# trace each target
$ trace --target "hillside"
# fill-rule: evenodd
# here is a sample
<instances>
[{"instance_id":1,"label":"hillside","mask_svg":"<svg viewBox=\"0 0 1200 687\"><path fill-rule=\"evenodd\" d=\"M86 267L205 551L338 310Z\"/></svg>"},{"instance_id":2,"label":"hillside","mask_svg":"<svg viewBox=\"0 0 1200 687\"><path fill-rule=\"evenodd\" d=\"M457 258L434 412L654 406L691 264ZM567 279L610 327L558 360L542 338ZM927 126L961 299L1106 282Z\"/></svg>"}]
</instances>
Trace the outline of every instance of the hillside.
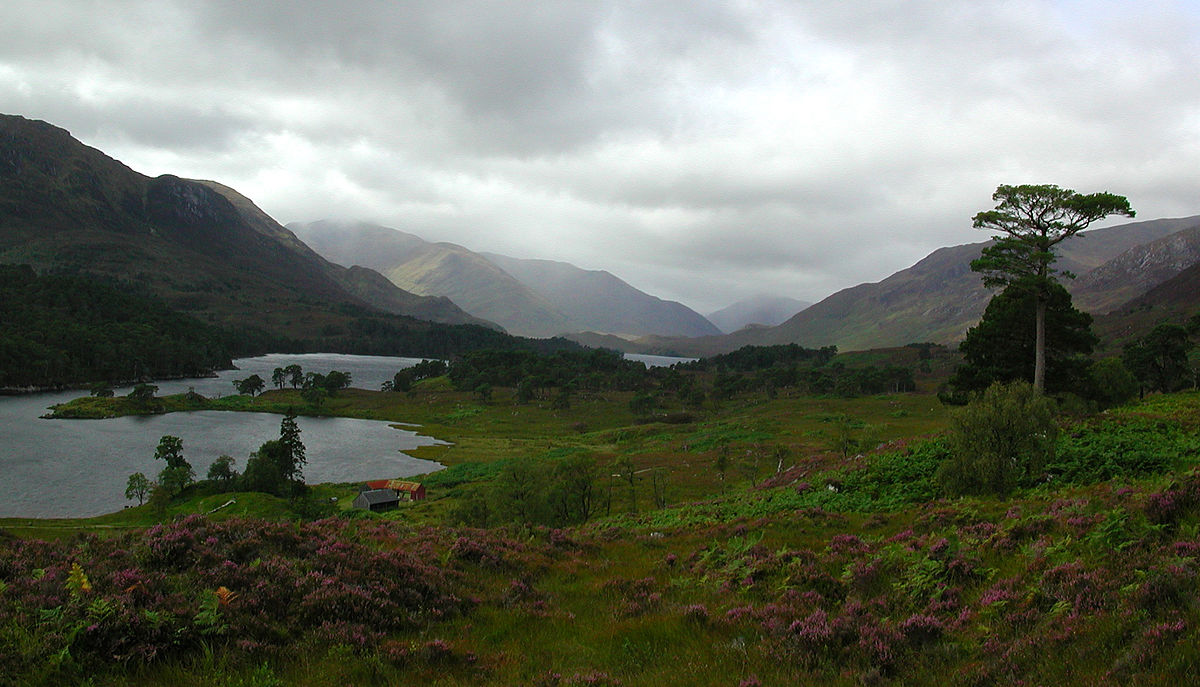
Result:
<instances>
[{"instance_id":1,"label":"hillside","mask_svg":"<svg viewBox=\"0 0 1200 687\"><path fill-rule=\"evenodd\" d=\"M1194 263L1171 278L1157 285L1145 293L1123 304L1111 312L1096 318L1094 328L1096 332L1107 345L1108 351L1119 352L1121 346L1132 338L1143 335L1156 325L1165 322L1181 324L1200 312L1200 263Z\"/></svg>"},{"instance_id":2,"label":"hillside","mask_svg":"<svg viewBox=\"0 0 1200 687\"><path fill-rule=\"evenodd\" d=\"M566 315L573 331L589 330L631 336L654 334L681 336L701 336L719 333L718 329L704 317L682 304L646 294L606 271L582 269L568 263L545 260L520 259L484 252L485 257L537 293Z\"/></svg>"},{"instance_id":3,"label":"hillside","mask_svg":"<svg viewBox=\"0 0 1200 687\"><path fill-rule=\"evenodd\" d=\"M607 272L584 270L566 263L541 260L528 260L474 252L456 244L427 242L417 236L372 224L323 221L289 224L289 228L325 257L343 264L365 266L379 271L400 287L418 294L445 296L471 314L498 323L516 335L547 336L587 330L634 336L655 333L678 336L716 335L719 331L700 315L678 303L663 300L640 291Z\"/></svg>"},{"instance_id":4,"label":"hillside","mask_svg":"<svg viewBox=\"0 0 1200 687\"><path fill-rule=\"evenodd\" d=\"M915 342L951 343L960 340L968 328L978 320L992 295L968 264L979 255L987 241L938 249L912 266L875 283L861 284L838 292L799 313L777 327L748 329L723 337L708 337L691 340L648 338L638 342L655 350L671 350L687 355L702 355L734 350L745 345L765 345L794 342L809 347L836 345L845 351L902 345ZM1198 225L1200 217L1138 222L1086 232L1062 243L1056 268L1083 276L1128 251ZM1090 297L1102 300L1109 297L1099 285L1091 285ZM1128 290L1132 277L1114 282L1112 288ZM1078 280L1066 280L1065 285L1073 291Z\"/></svg>"},{"instance_id":5,"label":"hillside","mask_svg":"<svg viewBox=\"0 0 1200 687\"><path fill-rule=\"evenodd\" d=\"M231 202L252 229L275 240L295 253L297 259L325 273L347 292L372 306L388 312L446 324L474 324L496 326L486 321L469 315L445 297L418 295L398 287L378 272L362 267L345 267L330 261L318 254L293 233L279 224L259 208L248 198L233 189L216 182L206 180L199 182L216 191Z\"/></svg>"},{"instance_id":6,"label":"hillside","mask_svg":"<svg viewBox=\"0 0 1200 687\"><path fill-rule=\"evenodd\" d=\"M1200 261L1200 222L1189 228L1132 248L1087 273L1068 285L1078 308L1094 313L1106 313L1144 294Z\"/></svg>"},{"instance_id":7,"label":"hillside","mask_svg":"<svg viewBox=\"0 0 1200 687\"><path fill-rule=\"evenodd\" d=\"M473 315L497 323L516 335L545 337L557 335L570 329L567 318L542 297L483 257L458 245L447 243L429 243L413 235L372 224L320 221L309 223L292 223L287 226L318 252L334 262L365 267L379 272L399 287L420 295L445 297Z\"/></svg>"},{"instance_id":8,"label":"hillside","mask_svg":"<svg viewBox=\"0 0 1200 687\"><path fill-rule=\"evenodd\" d=\"M147 378L198 377L232 365L230 352L250 343L196 319L173 311L134 283L106 283L93 277L37 275L29 266L0 265L0 390L0 394L99 382L104 383L128 382Z\"/></svg>"},{"instance_id":9,"label":"hillside","mask_svg":"<svg viewBox=\"0 0 1200 687\"><path fill-rule=\"evenodd\" d=\"M171 307L226 328L259 330L302 346L314 345L330 351L363 345L373 351L402 348L418 341L465 342L478 334L461 331L433 334L434 324L407 318L389 319L384 310L437 318L456 323L479 322L444 301L431 301L400 292L385 281L341 268L320 257L241 195L215 182L199 182L168 175L149 178L71 137L69 132L43 122L7 115L0 117L0 264L28 264L40 272L79 273L142 283Z\"/></svg>"}]
</instances>

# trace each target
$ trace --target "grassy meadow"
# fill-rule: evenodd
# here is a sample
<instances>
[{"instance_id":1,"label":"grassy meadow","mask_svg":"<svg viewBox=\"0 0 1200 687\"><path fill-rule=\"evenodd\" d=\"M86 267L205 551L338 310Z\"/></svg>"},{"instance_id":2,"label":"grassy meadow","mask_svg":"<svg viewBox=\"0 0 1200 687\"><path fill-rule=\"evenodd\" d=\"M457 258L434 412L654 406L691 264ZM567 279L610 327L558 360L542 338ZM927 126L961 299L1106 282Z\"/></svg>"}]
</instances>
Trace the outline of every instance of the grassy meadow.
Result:
<instances>
[{"instance_id":1,"label":"grassy meadow","mask_svg":"<svg viewBox=\"0 0 1200 687\"><path fill-rule=\"evenodd\" d=\"M946 497L937 478L952 412L928 392L849 398L750 393L699 410L667 407L647 418L630 412L631 392L580 393L559 410L546 398L518 405L509 389L497 388L487 403L438 379L419 382L409 394L343 390L314 410L289 389L214 401L167 397L152 409L125 407L126 399L79 399L58 412L77 417L199 408L280 412L295 410L410 423L453 445L424 447L414 454L448 466L423 478L430 498L381 515L348 510L356 485L315 485L312 498L330 506L314 518L286 499L251 493L213 493L200 486L160 511L147 505L87 520L0 520L0 682L7 684L175 685L476 684L545 685L1179 684L1200 671L1196 593L1200 564L1200 393L1160 395L1097 415L1061 416L1057 450L1042 479L1006 497ZM502 501L515 464L553 465L582 454L597 466L589 521L564 527L499 521L480 527L462 521L463 508L486 493Z\"/></svg>"}]
</instances>

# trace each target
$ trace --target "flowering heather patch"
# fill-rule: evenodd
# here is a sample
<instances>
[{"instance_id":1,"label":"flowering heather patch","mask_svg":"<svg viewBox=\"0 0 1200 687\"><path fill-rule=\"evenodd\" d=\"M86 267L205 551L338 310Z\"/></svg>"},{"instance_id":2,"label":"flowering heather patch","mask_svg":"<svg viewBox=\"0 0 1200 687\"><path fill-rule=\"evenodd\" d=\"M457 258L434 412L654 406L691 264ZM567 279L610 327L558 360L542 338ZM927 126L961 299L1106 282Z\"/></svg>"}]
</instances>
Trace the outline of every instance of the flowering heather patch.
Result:
<instances>
[{"instance_id":1,"label":"flowering heather patch","mask_svg":"<svg viewBox=\"0 0 1200 687\"><path fill-rule=\"evenodd\" d=\"M384 641L392 635L426 628L469 611L475 603L466 598L463 572L457 565L437 566L439 548L453 561L480 562L480 556L462 555L463 551L487 552L488 560L531 561L537 557L523 554L530 548L488 531L457 537L450 530L402 536L387 526L340 520L300 524L244 520L211 521L195 516L108 541L90 537L70 543L7 540L0 543L0 612L7 620L0 628L0 671L0 681L32 666L56 662L79 669L152 662L197 651L202 644L223 645L249 653L272 654L306 641L379 651L390 659L462 664L467 659L439 639L404 649Z\"/></svg>"},{"instance_id":2,"label":"flowering heather patch","mask_svg":"<svg viewBox=\"0 0 1200 687\"><path fill-rule=\"evenodd\" d=\"M659 608L662 603L662 594L658 589L658 582L652 577L637 579L612 579L603 583L601 590L613 600L612 613L617 617L635 617Z\"/></svg>"}]
</instances>

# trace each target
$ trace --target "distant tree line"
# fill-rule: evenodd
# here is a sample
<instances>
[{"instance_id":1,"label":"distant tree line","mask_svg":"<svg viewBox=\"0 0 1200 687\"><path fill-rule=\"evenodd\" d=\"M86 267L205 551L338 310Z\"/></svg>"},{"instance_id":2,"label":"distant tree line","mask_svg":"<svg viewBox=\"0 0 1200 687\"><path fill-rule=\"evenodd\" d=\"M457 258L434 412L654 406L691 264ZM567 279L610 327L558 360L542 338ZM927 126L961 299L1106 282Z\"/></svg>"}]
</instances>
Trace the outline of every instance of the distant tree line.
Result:
<instances>
[{"instance_id":1,"label":"distant tree line","mask_svg":"<svg viewBox=\"0 0 1200 687\"><path fill-rule=\"evenodd\" d=\"M512 388L517 403L549 399L555 409L569 408L573 394L584 392L613 391L635 392L629 407L636 417L650 417L667 406L671 398L685 409L699 409L706 404L717 405L742 393L764 392L772 396L783 388L810 394L854 396L866 394L906 392L916 389L911 368L892 365L848 366L834 359L836 348L807 349L793 344L776 346L747 346L735 352L667 367L647 367L644 363L627 359L621 353L606 349L562 350L544 354L529 350L484 350L467 353L448 363L430 360L398 372L384 390L407 392L416 381L445 374L455 389L474 392L486 403L496 388Z\"/></svg>"},{"instance_id":2,"label":"distant tree line","mask_svg":"<svg viewBox=\"0 0 1200 687\"><path fill-rule=\"evenodd\" d=\"M602 349L580 350L560 350L545 355L533 350L505 350L483 350L466 354L449 364L447 373L453 386L460 390L476 390L482 387L505 387L516 388L537 395L551 388L569 388L573 390L637 390L650 383L645 363L625 359L620 352Z\"/></svg>"},{"instance_id":3,"label":"distant tree line","mask_svg":"<svg viewBox=\"0 0 1200 687\"><path fill-rule=\"evenodd\" d=\"M916 390L911 368L894 365L848 366L835 359L838 351L836 345L811 349L795 344L770 346L746 346L732 352L677 365L678 370L711 372L716 374L712 389L719 399L729 398L746 391L765 391L770 395L781 389L795 389L805 394L854 396L870 394L906 392Z\"/></svg>"},{"instance_id":4,"label":"distant tree line","mask_svg":"<svg viewBox=\"0 0 1200 687\"><path fill-rule=\"evenodd\" d=\"M750 372L791 366L801 364L817 367L831 362L837 354L838 350L836 346L827 346L816 349L809 349L797 344L787 344L770 346L745 346L733 352L708 357L679 365L680 369L703 371L725 371Z\"/></svg>"}]
</instances>

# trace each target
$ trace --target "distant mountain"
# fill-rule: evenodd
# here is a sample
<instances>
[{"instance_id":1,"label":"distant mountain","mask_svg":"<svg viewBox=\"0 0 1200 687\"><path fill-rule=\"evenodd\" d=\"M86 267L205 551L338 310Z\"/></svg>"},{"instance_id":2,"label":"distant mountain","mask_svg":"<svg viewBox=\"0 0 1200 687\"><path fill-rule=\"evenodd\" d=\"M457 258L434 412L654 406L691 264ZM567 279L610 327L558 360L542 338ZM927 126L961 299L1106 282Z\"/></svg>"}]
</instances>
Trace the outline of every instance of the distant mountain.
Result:
<instances>
[{"instance_id":1,"label":"distant mountain","mask_svg":"<svg viewBox=\"0 0 1200 687\"><path fill-rule=\"evenodd\" d=\"M587 330L629 336L637 336L653 334L676 336L699 336L717 334L720 330L704 317L682 304L646 294L606 271L582 269L568 263L545 260L521 259L483 252L485 257L544 298L567 316L573 332Z\"/></svg>"},{"instance_id":2,"label":"distant mountain","mask_svg":"<svg viewBox=\"0 0 1200 687\"><path fill-rule=\"evenodd\" d=\"M469 315L450 300L443 297L418 295L400 288L376 271L359 266L347 267L332 262L321 256L292 232L279 224L247 198L233 189L213 181L200 181L206 186L215 190L232 203L252 229L275 240L293 251L299 259L315 264L348 292L369 304L390 313L412 316L418 319L449 324L476 324L495 327L492 323Z\"/></svg>"},{"instance_id":3,"label":"distant mountain","mask_svg":"<svg viewBox=\"0 0 1200 687\"><path fill-rule=\"evenodd\" d=\"M343 349L373 340L385 348L420 340L442 351L483 334L458 330L432 335L433 323L385 315L386 311L439 319L451 323L479 323L449 302L406 295L382 277L340 267L322 258L242 196L221 184L183 179L171 175L149 178L74 139L68 132L44 122L0 114L0 263L28 264L40 271L88 274L143 283L171 307L225 327L256 330L293 341Z\"/></svg>"},{"instance_id":4,"label":"distant mountain","mask_svg":"<svg viewBox=\"0 0 1200 687\"><path fill-rule=\"evenodd\" d=\"M780 324L811 305L812 303L787 297L761 294L737 302L708 315L707 319L724 332L731 333L750 325L773 326Z\"/></svg>"},{"instance_id":5,"label":"distant mountain","mask_svg":"<svg viewBox=\"0 0 1200 687\"><path fill-rule=\"evenodd\" d=\"M566 263L512 258L498 255L476 253L453 243L429 243L411 234L369 223L318 222L288 224L289 228L320 253L336 262L367 267L377 270L399 286L418 294L446 296L469 313L500 324L514 334L542 337L587 330L630 335L659 332L678 335L714 334L719 331L698 314L679 304L649 296L606 272L583 270Z\"/></svg>"},{"instance_id":6,"label":"distant mountain","mask_svg":"<svg viewBox=\"0 0 1200 687\"><path fill-rule=\"evenodd\" d=\"M557 335L571 329L567 318L550 303L484 257L455 244L427 242L414 235L372 224L319 221L310 223L292 223L287 226L321 254L338 263L363 266L379 272L396 285L420 295L446 297L471 314L501 325L516 335L544 337Z\"/></svg>"},{"instance_id":7,"label":"distant mountain","mask_svg":"<svg viewBox=\"0 0 1200 687\"><path fill-rule=\"evenodd\" d=\"M979 256L988 241L939 249L917 263L876 283L861 284L838 292L800 312L777 327L745 329L723 337L706 337L690 340L653 338L639 340L639 344L660 351L668 350L687 355L705 355L733 350L742 346L794 343L809 347L836 345L844 351L895 346L919 342L950 343L961 340L968 328L977 322L993 293L982 286L979 274L971 271L968 264ZM1147 244L1200 224L1200 217L1139 222L1085 232L1061 244L1056 267L1082 276L1139 245ZM1067 280L1064 284L1072 291L1076 280ZM1104 298L1099 290L1089 298Z\"/></svg>"}]
</instances>

